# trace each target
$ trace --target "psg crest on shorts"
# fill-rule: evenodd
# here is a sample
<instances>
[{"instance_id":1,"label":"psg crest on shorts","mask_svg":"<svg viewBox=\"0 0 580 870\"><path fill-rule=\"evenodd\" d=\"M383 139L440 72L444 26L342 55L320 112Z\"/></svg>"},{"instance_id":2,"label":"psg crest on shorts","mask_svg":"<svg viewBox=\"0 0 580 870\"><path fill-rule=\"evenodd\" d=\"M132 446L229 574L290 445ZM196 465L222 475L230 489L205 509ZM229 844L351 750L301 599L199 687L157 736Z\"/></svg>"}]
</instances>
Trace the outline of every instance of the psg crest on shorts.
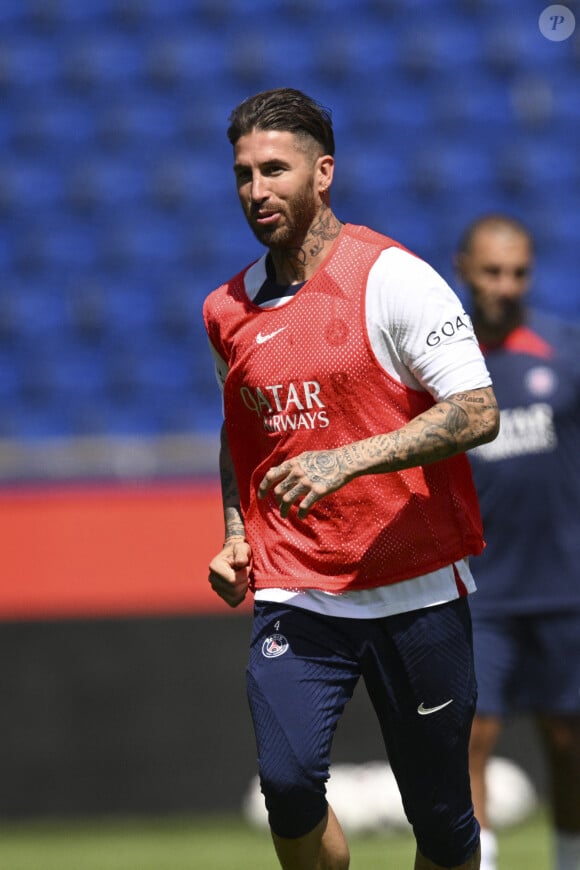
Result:
<instances>
[{"instance_id":1,"label":"psg crest on shorts","mask_svg":"<svg viewBox=\"0 0 580 870\"><path fill-rule=\"evenodd\" d=\"M282 655L289 649L289 644L286 638L280 634L272 634L265 639L262 645L262 654L268 658L274 658Z\"/></svg>"}]
</instances>

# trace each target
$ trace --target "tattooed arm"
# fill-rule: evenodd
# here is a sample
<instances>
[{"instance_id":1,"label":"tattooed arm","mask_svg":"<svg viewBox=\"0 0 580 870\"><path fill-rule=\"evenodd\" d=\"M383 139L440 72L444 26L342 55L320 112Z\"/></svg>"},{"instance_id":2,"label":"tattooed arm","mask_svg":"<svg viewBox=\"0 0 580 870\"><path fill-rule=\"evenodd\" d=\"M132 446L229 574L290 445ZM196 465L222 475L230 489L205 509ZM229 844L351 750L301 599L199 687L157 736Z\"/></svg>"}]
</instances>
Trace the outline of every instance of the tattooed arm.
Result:
<instances>
[{"instance_id":1,"label":"tattooed arm","mask_svg":"<svg viewBox=\"0 0 580 870\"><path fill-rule=\"evenodd\" d=\"M222 430L219 463L224 513L225 539L222 550L211 562L209 568L209 582L216 593L231 607L235 607L244 600L248 587L251 562L251 550L245 539L244 525L240 507L239 494L228 443L224 427Z\"/></svg>"},{"instance_id":2,"label":"tattooed arm","mask_svg":"<svg viewBox=\"0 0 580 870\"><path fill-rule=\"evenodd\" d=\"M221 433L219 464L223 508L224 512L225 542L235 538L245 539L245 529L240 507L240 501L236 479L224 425L223 425Z\"/></svg>"},{"instance_id":3,"label":"tattooed arm","mask_svg":"<svg viewBox=\"0 0 580 870\"><path fill-rule=\"evenodd\" d=\"M499 413L492 387L487 387L454 395L436 404L399 429L388 433L378 435L331 450L305 452L269 470L261 482L258 493L262 499L272 489L280 508L281 516L287 516L292 505L298 503L298 518L306 517L311 506L325 496L337 490L356 477L367 474L391 472L442 460L494 439L499 429Z\"/></svg>"}]
</instances>

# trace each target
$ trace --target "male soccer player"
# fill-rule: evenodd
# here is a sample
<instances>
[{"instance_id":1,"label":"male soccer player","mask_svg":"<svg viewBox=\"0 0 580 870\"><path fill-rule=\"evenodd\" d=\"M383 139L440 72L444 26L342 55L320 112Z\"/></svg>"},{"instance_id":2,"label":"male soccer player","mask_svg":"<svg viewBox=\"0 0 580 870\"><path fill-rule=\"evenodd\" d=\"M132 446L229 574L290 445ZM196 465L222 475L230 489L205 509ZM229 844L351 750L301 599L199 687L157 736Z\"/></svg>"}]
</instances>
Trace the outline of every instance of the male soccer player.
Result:
<instances>
[{"instance_id":1,"label":"male soccer player","mask_svg":"<svg viewBox=\"0 0 580 870\"><path fill-rule=\"evenodd\" d=\"M557 870L580 870L580 328L528 309L526 302L532 267L533 245L530 233L520 222L500 214L478 217L464 232L457 256L458 271L470 295L474 328L481 343L501 411L501 427L498 439L471 452L475 479L480 498L487 548L472 564L478 590L472 599L475 655L479 695L471 743L471 777L476 814L482 826L482 869L495 870L497 845L486 814L485 766L496 745L504 716L513 711L533 712L542 735L550 778Z\"/></svg>"},{"instance_id":2,"label":"male soccer player","mask_svg":"<svg viewBox=\"0 0 580 870\"><path fill-rule=\"evenodd\" d=\"M490 379L470 323L454 293L430 267L394 241L367 228L342 223L331 210L329 193L334 173L334 138L329 112L299 90L279 89L249 97L231 115L228 136L233 146L235 180L244 215L267 253L207 297L203 313L223 390L225 420L220 458L225 520L225 546L211 562L209 578L216 593L235 607L251 588L255 595L254 623L247 676L248 694L257 740L260 777L276 852L283 870L347 870L350 854L339 823L325 798L333 733L361 675L372 700L417 842L416 869L479 868L479 827L473 813L468 772L468 739L476 699L467 593L475 588L466 559L483 547L478 505L465 450L494 438L499 418Z\"/></svg>"}]
</instances>

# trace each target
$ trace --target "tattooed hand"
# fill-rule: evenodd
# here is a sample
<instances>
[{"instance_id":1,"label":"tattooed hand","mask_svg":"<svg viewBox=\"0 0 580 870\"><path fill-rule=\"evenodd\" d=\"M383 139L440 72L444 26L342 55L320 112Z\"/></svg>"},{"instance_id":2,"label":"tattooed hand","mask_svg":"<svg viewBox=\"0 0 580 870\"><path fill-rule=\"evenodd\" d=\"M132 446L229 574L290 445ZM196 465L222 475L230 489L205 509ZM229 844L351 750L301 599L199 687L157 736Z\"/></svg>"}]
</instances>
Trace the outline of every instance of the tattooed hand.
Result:
<instances>
[{"instance_id":1,"label":"tattooed hand","mask_svg":"<svg viewBox=\"0 0 580 870\"><path fill-rule=\"evenodd\" d=\"M498 434L499 414L492 387L487 387L455 395L434 405L400 428L330 450L307 451L269 470L259 486L258 496L263 499L272 488L282 517L287 517L293 504L298 504L298 518L305 518L313 504L360 475L392 472L443 460L493 439Z\"/></svg>"},{"instance_id":2,"label":"tattooed hand","mask_svg":"<svg viewBox=\"0 0 580 870\"><path fill-rule=\"evenodd\" d=\"M304 519L313 505L323 497L337 490L350 480L353 475L342 449L337 450L307 451L269 470L261 481L258 491L258 498L264 498L271 489L280 508L281 517L287 517L292 505L298 503L298 518Z\"/></svg>"}]
</instances>

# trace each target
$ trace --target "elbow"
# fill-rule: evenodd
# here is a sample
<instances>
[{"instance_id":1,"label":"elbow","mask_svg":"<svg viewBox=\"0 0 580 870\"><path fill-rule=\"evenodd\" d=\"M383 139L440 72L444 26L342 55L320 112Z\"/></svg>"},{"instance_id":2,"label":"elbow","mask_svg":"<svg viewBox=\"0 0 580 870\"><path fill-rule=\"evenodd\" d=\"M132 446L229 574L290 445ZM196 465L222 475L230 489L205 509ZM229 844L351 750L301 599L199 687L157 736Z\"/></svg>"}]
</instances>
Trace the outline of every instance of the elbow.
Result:
<instances>
[{"instance_id":1,"label":"elbow","mask_svg":"<svg viewBox=\"0 0 580 870\"><path fill-rule=\"evenodd\" d=\"M475 428L476 437L474 447L491 442L498 436L500 428L500 413L497 401L492 388L490 387L481 392L483 400L480 410Z\"/></svg>"},{"instance_id":2,"label":"elbow","mask_svg":"<svg viewBox=\"0 0 580 870\"><path fill-rule=\"evenodd\" d=\"M498 436L500 428L500 416L498 408L494 407L489 409L482 422L481 430L478 437L477 442L474 446L478 446L492 441Z\"/></svg>"},{"instance_id":3,"label":"elbow","mask_svg":"<svg viewBox=\"0 0 580 870\"><path fill-rule=\"evenodd\" d=\"M495 439L498 435L500 430L500 413L498 408L496 406L493 421L492 432L489 440L491 441Z\"/></svg>"}]
</instances>

